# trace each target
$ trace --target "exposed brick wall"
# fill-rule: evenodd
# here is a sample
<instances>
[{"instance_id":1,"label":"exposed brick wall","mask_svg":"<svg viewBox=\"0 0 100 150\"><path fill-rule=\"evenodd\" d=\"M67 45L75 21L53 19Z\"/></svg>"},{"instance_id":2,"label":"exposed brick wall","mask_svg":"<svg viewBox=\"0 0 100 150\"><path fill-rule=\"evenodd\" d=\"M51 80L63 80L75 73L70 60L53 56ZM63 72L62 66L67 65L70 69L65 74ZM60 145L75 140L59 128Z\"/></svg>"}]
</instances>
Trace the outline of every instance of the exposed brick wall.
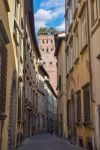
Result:
<instances>
[{"instance_id":1,"label":"exposed brick wall","mask_svg":"<svg viewBox=\"0 0 100 150\"><path fill-rule=\"evenodd\" d=\"M55 44L54 35L40 35L38 38L39 46L42 58L42 61L41 61L44 67L48 73L50 77L50 81L56 93L57 79L57 73L56 62L57 62L55 57L54 56L55 48Z\"/></svg>"}]
</instances>

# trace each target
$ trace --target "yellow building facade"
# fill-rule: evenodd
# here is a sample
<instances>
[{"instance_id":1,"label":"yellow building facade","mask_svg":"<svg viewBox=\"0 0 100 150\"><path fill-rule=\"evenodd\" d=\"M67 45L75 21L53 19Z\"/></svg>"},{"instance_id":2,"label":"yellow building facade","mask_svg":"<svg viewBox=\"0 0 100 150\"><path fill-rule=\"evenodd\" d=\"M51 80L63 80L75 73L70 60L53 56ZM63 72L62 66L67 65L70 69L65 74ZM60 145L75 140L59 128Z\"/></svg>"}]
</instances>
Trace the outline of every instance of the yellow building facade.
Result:
<instances>
[{"instance_id":1,"label":"yellow building facade","mask_svg":"<svg viewBox=\"0 0 100 150\"><path fill-rule=\"evenodd\" d=\"M21 144L22 140L22 137L27 136L34 134L34 126L31 122L33 121L37 114L37 103L38 96L37 79L38 65L40 54L37 46L34 28L33 9L33 1L20 1L16 0L4 1L1 0L0 3L0 59L0 113L0 148L1 150L14 149ZM30 18L32 21L32 25L30 25ZM5 68L5 73L3 69L3 68ZM1 91L2 88L4 92ZM29 116L31 117L29 121ZM24 132L25 130L25 135L23 134ZM34 100L35 104L33 105ZM4 53L3 49L5 49ZM26 89L27 87L27 91L26 93ZM27 102L26 98L28 98ZM27 55L26 53L27 50ZM27 86L28 83L28 88Z\"/></svg>"},{"instance_id":2,"label":"yellow building facade","mask_svg":"<svg viewBox=\"0 0 100 150\"><path fill-rule=\"evenodd\" d=\"M57 84L58 82L57 86L58 102L58 115L57 113L58 117L58 134L63 137L67 138L67 128L66 124L67 120L65 119L67 119L66 106L66 101L67 97L66 92L66 59L65 44L66 44L65 39L65 33L61 33L56 36L58 37L55 37L56 44L56 48L55 55L57 59L57 82L58 80Z\"/></svg>"},{"instance_id":3,"label":"yellow building facade","mask_svg":"<svg viewBox=\"0 0 100 150\"><path fill-rule=\"evenodd\" d=\"M14 150L21 144L23 139L32 135L44 132L46 131L46 102L44 84L45 86L45 76L49 77L48 74L43 67L43 65L41 69L40 64L41 54L40 54L35 34L34 17L33 0L20 0L22 1L16 0L0 0L0 150ZM54 106L52 103L52 114L54 115L56 120L56 110L54 114ZM50 84L50 89L48 88L54 96L56 95ZM40 128L38 127L40 122ZM53 99L52 102L53 104Z\"/></svg>"},{"instance_id":4,"label":"yellow building facade","mask_svg":"<svg viewBox=\"0 0 100 150\"><path fill-rule=\"evenodd\" d=\"M12 77L13 71L15 66L14 55L13 49L11 43L11 39L9 25L9 21L7 11L5 7L4 1L0 1L0 7L1 5L0 14L0 80L0 108L1 106L0 115L0 149L2 149L3 145L3 141L5 141L5 148L3 149L7 149L7 142L8 138L7 133L8 122L9 114L9 108L10 92L10 88L11 82L10 82ZM4 73L3 68L5 68L5 72ZM3 87L2 87L2 83L5 86ZM4 53L2 52L5 51ZM3 90L2 92L1 89ZM10 73L9 71L10 69ZM4 62L6 63L3 63ZM6 90L7 89L9 90Z\"/></svg>"},{"instance_id":5,"label":"yellow building facade","mask_svg":"<svg viewBox=\"0 0 100 150\"><path fill-rule=\"evenodd\" d=\"M89 0L88 3L88 7L89 23L89 28L90 50L91 61L92 73L92 88L93 96L95 115L95 122L94 120L95 124L94 123L95 127L96 140L96 146L97 150L99 150L100 148L100 98L99 100L100 94L100 82L98 82L99 80L100 68L99 70L100 66L100 41L99 43L100 35L100 1L98 0L91 1Z\"/></svg>"},{"instance_id":6,"label":"yellow building facade","mask_svg":"<svg viewBox=\"0 0 100 150\"><path fill-rule=\"evenodd\" d=\"M23 67L22 63L21 63L19 58L23 57L23 42L21 42L22 36L22 32L21 28L19 28L20 21L16 19L20 18L16 16L20 15L21 18L23 15L22 11L21 13L22 6L19 2L11 1L0 1L1 10L0 17L2 26L4 24L3 28L5 28L5 30L1 28L0 34L5 31L6 31L8 35L9 43L6 47L8 55L7 60L5 65L4 63L4 67L7 67L7 71L5 75L7 80L6 87L6 89L2 89L6 92L5 96L5 111L6 117L2 130L1 147L1 149L5 150L9 149L13 149L16 147L17 131L17 121L18 103L19 91L22 92L22 83ZM3 78L1 73L2 81L2 83L4 79ZM15 12L15 7L17 7L16 10L18 12ZM0 98L1 102L3 99L4 98ZM17 32L16 37L15 36L15 32ZM20 101L21 104L22 100L22 98ZM7 34L4 33L2 34L5 34L4 36ZM7 37L4 38L7 40ZM0 64L3 65L3 63ZM2 93L1 90L0 93ZM15 42L17 41L18 43ZM20 40L20 45L19 43ZM0 86L2 86L1 84ZM16 39L17 38L19 39ZM3 55L4 57L4 54ZM22 97L22 94L21 95Z\"/></svg>"},{"instance_id":7,"label":"yellow building facade","mask_svg":"<svg viewBox=\"0 0 100 150\"><path fill-rule=\"evenodd\" d=\"M94 103L92 93L91 70L90 55L89 34L89 21L88 8L88 4L86 0L82 0L78 1L78 0L74 1L70 1L66 0L66 11L65 15L66 33L66 72L67 70L66 77L67 102L66 100L67 109L66 107L67 113L67 122L68 138L71 142L71 143L80 145L80 146L85 148L83 149L91 149L91 150L96 148L95 133L94 129L95 125L94 120L95 122L94 113Z\"/></svg>"}]
</instances>

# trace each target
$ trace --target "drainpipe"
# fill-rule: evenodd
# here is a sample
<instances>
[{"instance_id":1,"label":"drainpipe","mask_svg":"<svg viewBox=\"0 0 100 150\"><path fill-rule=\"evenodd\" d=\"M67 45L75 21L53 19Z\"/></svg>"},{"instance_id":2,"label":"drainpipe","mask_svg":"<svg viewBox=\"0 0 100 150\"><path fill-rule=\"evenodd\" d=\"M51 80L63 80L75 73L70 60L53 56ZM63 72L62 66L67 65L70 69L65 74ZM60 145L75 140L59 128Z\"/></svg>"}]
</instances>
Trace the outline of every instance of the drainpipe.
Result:
<instances>
[{"instance_id":1,"label":"drainpipe","mask_svg":"<svg viewBox=\"0 0 100 150\"><path fill-rule=\"evenodd\" d=\"M92 75L92 71L91 56L91 33L89 19L90 21L89 17L90 19L89 14L89 0L87 2L87 16L88 24L87 22L88 26L88 41L89 55L89 62L90 76L90 86L91 100L91 107L92 105L91 114L92 114L91 117L93 129L92 140L93 146L93 150L97 149L96 148L95 138L95 134L94 121L95 123L94 118L95 120L94 116L94 112L95 112L94 108L95 106L95 102L93 98L93 84Z\"/></svg>"}]
</instances>

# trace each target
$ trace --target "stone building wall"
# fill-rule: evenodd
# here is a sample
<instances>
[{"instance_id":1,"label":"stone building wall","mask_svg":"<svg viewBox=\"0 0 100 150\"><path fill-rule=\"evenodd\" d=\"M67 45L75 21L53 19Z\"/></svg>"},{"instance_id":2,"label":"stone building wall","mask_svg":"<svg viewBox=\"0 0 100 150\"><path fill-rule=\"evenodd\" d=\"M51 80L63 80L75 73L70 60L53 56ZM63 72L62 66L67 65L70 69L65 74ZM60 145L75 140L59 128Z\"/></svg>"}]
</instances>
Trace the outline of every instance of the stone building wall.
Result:
<instances>
[{"instance_id":1,"label":"stone building wall","mask_svg":"<svg viewBox=\"0 0 100 150\"><path fill-rule=\"evenodd\" d=\"M54 35L41 35L38 37L38 41L41 54L42 58L42 59L41 61L44 67L48 73L50 77L50 81L55 91L56 91L56 87L57 85L56 81L57 73L56 62L56 58L54 57L55 47Z\"/></svg>"}]
</instances>

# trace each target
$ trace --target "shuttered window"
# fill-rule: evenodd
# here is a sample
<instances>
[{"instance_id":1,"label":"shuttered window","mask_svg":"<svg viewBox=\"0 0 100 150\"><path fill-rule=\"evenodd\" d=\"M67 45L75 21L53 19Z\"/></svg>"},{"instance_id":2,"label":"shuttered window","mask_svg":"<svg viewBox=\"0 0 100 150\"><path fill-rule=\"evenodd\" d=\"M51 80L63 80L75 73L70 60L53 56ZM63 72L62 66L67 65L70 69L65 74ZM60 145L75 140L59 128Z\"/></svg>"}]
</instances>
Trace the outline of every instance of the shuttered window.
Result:
<instances>
[{"instance_id":1,"label":"shuttered window","mask_svg":"<svg viewBox=\"0 0 100 150\"><path fill-rule=\"evenodd\" d=\"M0 39L0 112L3 112L4 114L5 110L6 96L6 83L7 69L7 52L6 47L2 39Z\"/></svg>"},{"instance_id":2,"label":"shuttered window","mask_svg":"<svg viewBox=\"0 0 100 150\"><path fill-rule=\"evenodd\" d=\"M99 122L99 137L100 135L100 106L99 104L98 110Z\"/></svg>"},{"instance_id":3,"label":"shuttered window","mask_svg":"<svg viewBox=\"0 0 100 150\"><path fill-rule=\"evenodd\" d=\"M77 123L80 123L81 121L81 92L77 92Z\"/></svg>"},{"instance_id":4,"label":"shuttered window","mask_svg":"<svg viewBox=\"0 0 100 150\"><path fill-rule=\"evenodd\" d=\"M91 86L87 85L83 87L83 92L84 106L84 123L89 123L91 119L89 118L91 118L90 115L90 87Z\"/></svg>"}]
</instances>

